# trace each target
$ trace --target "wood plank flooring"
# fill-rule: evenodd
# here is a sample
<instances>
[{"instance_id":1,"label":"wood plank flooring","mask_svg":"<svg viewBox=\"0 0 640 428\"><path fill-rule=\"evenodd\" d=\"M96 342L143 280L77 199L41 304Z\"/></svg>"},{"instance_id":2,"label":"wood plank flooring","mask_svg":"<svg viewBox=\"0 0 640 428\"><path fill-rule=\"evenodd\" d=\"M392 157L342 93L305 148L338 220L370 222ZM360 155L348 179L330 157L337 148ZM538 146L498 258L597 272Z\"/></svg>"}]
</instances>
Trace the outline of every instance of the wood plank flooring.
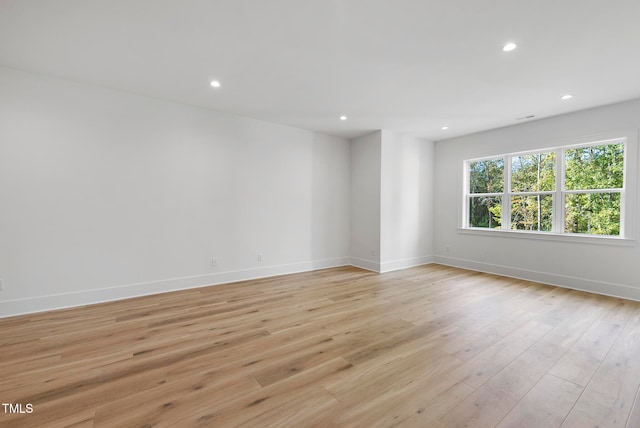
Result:
<instances>
[{"instance_id":1,"label":"wood plank flooring","mask_svg":"<svg viewBox=\"0 0 640 428\"><path fill-rule=\"evenodd\" d=\"M33 413L12 413L0 406L0 427L179 427L202 426L227 427L559 427L640 427L640 303L433 264L380 275L350 267L338 268L176 292L65 310L0 319L0 402L33 406Z\"/></svg>"}]
</instances>

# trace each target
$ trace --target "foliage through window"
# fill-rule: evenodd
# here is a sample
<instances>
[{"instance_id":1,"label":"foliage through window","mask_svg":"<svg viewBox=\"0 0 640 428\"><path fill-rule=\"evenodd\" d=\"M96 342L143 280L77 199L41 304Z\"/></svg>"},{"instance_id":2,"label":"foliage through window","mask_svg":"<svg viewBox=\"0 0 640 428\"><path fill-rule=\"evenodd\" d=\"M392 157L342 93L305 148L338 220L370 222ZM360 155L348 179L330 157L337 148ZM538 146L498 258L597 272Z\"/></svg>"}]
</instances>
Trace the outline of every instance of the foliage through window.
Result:
<instances>
[{"instance_id":1,"label":"foliage through window","mask_svg":"<svg viewBox=\"0 0 640 428\"><path fill-rule=\"evenodd\" d=\"M596 235L620 236L622 232L621 220L624 195L625 139L616 139L577 146L562 147L538 152L514 154L465 162L467 190L465 197L466 227L477 228Z\"/></svg>"},{"instance_id":2,"label":"foliage through window","mask_svg":"<svg viewBox=\"0 0 640 428\"><path fill-rule=\"evenodd\" d=\"M504 189L504 159L493 159L491 160L484 160L470 163L469 170L470 193L474 195L469 198L470 221L469 225L472 227L481 227L496 228L501 226L501 203L502 193Z\"/></svg>"}]
</instances>

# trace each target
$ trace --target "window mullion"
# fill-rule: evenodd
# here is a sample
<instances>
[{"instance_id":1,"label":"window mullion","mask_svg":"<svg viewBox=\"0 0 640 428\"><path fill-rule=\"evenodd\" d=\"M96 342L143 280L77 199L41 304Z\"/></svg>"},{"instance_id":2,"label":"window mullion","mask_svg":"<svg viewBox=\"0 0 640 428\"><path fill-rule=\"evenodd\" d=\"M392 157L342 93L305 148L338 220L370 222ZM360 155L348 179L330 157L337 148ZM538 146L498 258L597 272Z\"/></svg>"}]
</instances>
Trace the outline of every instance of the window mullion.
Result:
<instances>
[{"instance_id":1,"label":"window mullion","mask_svg":"<svg viewBox=\"0 0 640 428\"><path fill-rule=\"evenodd\" d=\"M504 181L502 203L502 222L501 229L506 230L510 230L511 226L511 212L510 208L511 190L511 166L512 158L510 155L506 155L504 162Z\"/></svg>"},{"instance_id":2,"label":"window mullion","mask_svg":"<svg viewBox=\"0 0 640 428\"><path fill-rule=\"evenodd\" d=\"M555 233L564 233L564 196L563 192L564 188L564 150L560 148L555 150L555 159L556 163L555 168L555 190L553 198L553 227L552 231Z\"/></svg>"},{"instance_id":3,"label":"window mullion","mask_svg":"<svg viewBox=\"0 0 640 428\"><path fill-rule=\"evenodd\" d=\"M626 205L625 201L626 197L627 179L628 153L628 147L626 139L623 145L623 179L622 188L620 192L620 207L619 230L620 236L626 236L626 215L625 217L626 209Z\"/></svg>"}]
</instances>

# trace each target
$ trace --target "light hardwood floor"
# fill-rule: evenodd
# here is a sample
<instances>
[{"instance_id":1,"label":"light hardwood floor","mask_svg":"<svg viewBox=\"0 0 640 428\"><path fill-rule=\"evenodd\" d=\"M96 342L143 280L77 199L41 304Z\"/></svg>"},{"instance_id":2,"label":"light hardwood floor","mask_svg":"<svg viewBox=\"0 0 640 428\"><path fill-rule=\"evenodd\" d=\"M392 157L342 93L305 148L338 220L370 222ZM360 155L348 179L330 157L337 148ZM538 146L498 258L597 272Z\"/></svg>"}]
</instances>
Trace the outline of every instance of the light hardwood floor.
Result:
<instances>
[{"instance_id":1,"label":"light hardwood floor","mask_svg":"<svg viewBox=\"0 0 640 428\"><path fill-rule=\"evenodd\" d=\"M339 268L190 290L1 320L0 402L34 405L32 414L5 414L0 407L0 427L184 427L206 425L218 427L496 427L640 427L640 303L596 295L433 264L380 275L350 267Z\"/></svg>"}]
</instances>

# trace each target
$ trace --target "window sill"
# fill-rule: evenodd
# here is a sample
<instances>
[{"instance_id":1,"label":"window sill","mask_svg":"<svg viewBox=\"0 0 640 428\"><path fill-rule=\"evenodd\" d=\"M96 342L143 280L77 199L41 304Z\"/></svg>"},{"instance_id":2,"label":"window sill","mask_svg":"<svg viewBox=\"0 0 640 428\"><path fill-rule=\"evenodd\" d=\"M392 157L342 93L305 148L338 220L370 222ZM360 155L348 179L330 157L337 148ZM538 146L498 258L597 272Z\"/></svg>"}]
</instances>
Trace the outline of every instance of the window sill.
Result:
<instances>
[{"instance_id":1,"label":"window sill","mask_svg":"<svg viewBox=\"0 0 640 428\"><path fill-rule=\"evenodd\" d=\"M611 236L560 234L548 232L532 232L508 230L494 229L466 228L458 228L458 233L463 234L498 237L505 238L528 239L537 240L589 244L623 246L636 246L638 242L634 239L623 238Z\"/></svg>"}]
</instances>

